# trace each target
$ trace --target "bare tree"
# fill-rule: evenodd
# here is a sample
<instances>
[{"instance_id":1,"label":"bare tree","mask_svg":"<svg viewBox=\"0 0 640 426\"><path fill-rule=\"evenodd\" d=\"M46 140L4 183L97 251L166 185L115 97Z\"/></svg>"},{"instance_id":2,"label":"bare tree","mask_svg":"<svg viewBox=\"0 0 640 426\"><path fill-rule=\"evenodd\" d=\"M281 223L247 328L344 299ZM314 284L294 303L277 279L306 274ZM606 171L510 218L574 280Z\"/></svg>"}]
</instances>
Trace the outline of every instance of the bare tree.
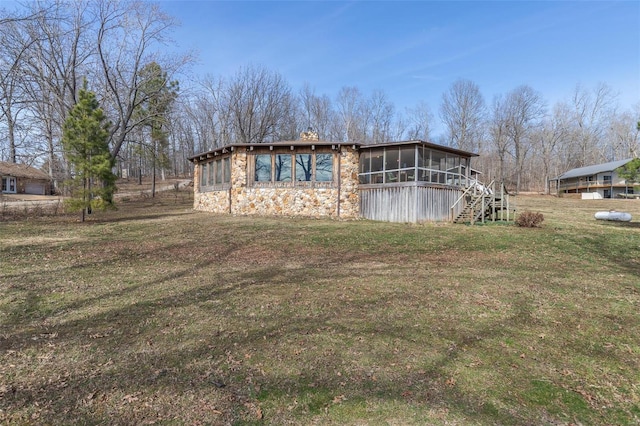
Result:
<instances>
[{"instance_id":1,"label":"bare tree","mask_svg":"<svg viewBox=\"0 0 640 426\"><path fill-rule=\"evenodd\" d=\"M359 88L353 87L342 87L338 93L336 100L338 122L336 123L339 127L340 135L338 140L345 142L363 142L363 130L362 110L363 98Z\"/></svg>"},{"instance_id":2,"label":"bare tree","mask_svg":"<svg viewBox=\"0 0 640 426\"><path fill-rule=\"evenodd\" d=\"M57 6L54 2L42 9L35 7L28 9L23 9L19 12L0 11L0 16L6 16L0 20L0 124L4 121L6 132L7 148L7 160L16 163L19 155L26 161L34 160L34 153L31 146L25 146L25 151L19 152L21 142L27 139L25 132L20 132L32 114L27 114L29 107L29 100L25 87L28 83L27 73L24 68L28 65L26 56L40 38L36 35L29 33L28 28L32 27L34 23L41 22L46 13Z\"/></svg>"},{"instance_id":3,"label":"bare tree","mask_svg":"<svg viewBox=\"0 0 640 426\"><path fill-rule=\"evenodd\" d=\"M370 125L371 129L367 133L370 135L369 140L373 143L381 143L389 141L392 132L391 128L394 120L395 110L393 103L388 98L385 92L381 90L375 90L372 94L368 102L368 106L367 110L370 115Z\"/></svg>"},{"instance_id":4,"label":"bare tree","mask_svg":"<svg viewBox=\"0 0 640 426\"><path fill-rule=\"evenodd\" d=\"M136 1L123 3L115 0L96 0L95 5L95 12L98 21L95 42L98 60L95 78L102 84L102 104L112 121L110 136L112 157L116 158L129 135L134 129L142 124L143 120L135 118L134 113L141 103L146 101L139 91L145 82L139 77L141 69L148 63L155 62L161 65L171 78L180 68L191 61L191 55L167 57L161 57L154 48L160 47L169 42L166 36L171 29L176 26L176 21L161 10L158 4Z\"/></svg>"},{"instance_id":5,"label":"bare tree","mask_svg":"<svg viewBox=\"0 0 640 426\"><path fill-rule=\"evenodd\" d=\"M0 122L5 124L6 138L8 145L6 148L8 161L15 163L17 160L17 134L16 124L18 121L18 117L23 107L20 93L23 76L19 69L23 48L20 46L24 44L22 39L22 35L15 21L6 19L0 26Z\"/></svg>"},{"instance_id":6,"label":"bare tree","mask_svg":"<svg viewBox=\"0 0 640 426\"><path fill-rule=\"evenodd\" d=\"M507 126L506 125L507 134L512 143L514 157L516 169L516 193L521 190L522 173L525 165L525 161L531 147L531 134L545 114L545 104L540 94L527 85L522 85L510 92L506 98Z\"/></svg>"},{"instance_id":7,"label":"bare tree","mask_svg":"<svg viewBox=\"0 0 640 426\"><path fill-rule=\"evenodd\" d=\"M640 103L637 103L632 111L627 111L620 114L616 114L611 118L609 132L609 137L614 152L612 160L618 160L637 157L640 153Z\"/></svg>"},{"instance_id":8,"label":"bare tree","mask_svg":"<svg viewBox=\"0 0 640 426\"><path fill-rule=\"evenodd\" d=\"M537 183L543 185L545 195L550 192L549 182L551 178L560 174L560 169L558 166L559 152L562 142L566 138L565 115L563 113L561 104L557 104L554 108L553 114L545 119L542 123L532 134L532 142L534 155L530 162L532 165L531 169L533 174L538 176L542 181Z\"/></svg>"},{"instance_id":9,"label":"bare tree","mask_svg":"<svg viewBox=\"0 0 640 426\"><path fill-rule=\"evenodd\" d=\"M601 82L594 89L589 90L579 85L576 86L569 102L572 112L572 121L570 129L570 139L571 144L569 148L572 152L575 160L573 167L579 167L610 159L611 155L606 153L606 133L611 116L615 113L615 106L616 95L609 86Z\"/></svg>"},{"instance_id":10,"label":"bare tree","mask_svg":"<svg viewBox=\"0 0 640 426\"><path fill-rule=\"evenodd\" d=\"M321 140L332 140L332 134L331 129L335 114L332 108L332 103L329 97L325 95L318 96L307 82L300 91L298 96L300 105L301 121L301 127L304 129L310 127L316 131Z\"/></svg>"},{"instance_id":11,"label":"bare tree","mask_svg":"<svg viewBox=\"0 0 640 426\"><path fill-rule=\"evenodd\" d=\"M491 115L491 119L489 125L489 137L494 150L495 155L497 155L499 163L498 170L498 178L500 182L505 182L508 157L512 147L512 141L508 136L508 128L509 116L508 105L502 95L496 95L493 100Z\"/></svg>"},{"instance_id":12,"label":"bare tree","mask_svg":"<svg viewBox=\"0 0 640 426\"><path fill-rule=\"evenodd\" d=\"M27 21L24 26L25 40L30 46L25 50L22 70L25 75L24 100L29 103L30 114L35 122L33 127L46 144L46 154L49 173L54 179L54 183L58 186L60 181L66 177L67 163L60 142L62 127L68 113L76 103L80 75L87 75L87 65L94 49L84 38L93 20L88 12L89 1L80 1L72 4L59 0L52 2L35 2L30 4L31 12L37 19ZM57 170L56 165L62 165L62 170Z\"/></svg>"},{"instance_id":13,"label":"bare tree","mask_svg":"<svg viewBox=\"0 0 640 426\"><path fill-rule=\"evenodd\" d=\"M476 152L481 151L481 143L483 137L486 109L484 99L477 85L473 81L461 79L454 82L450 87L448 91L443 94L440 109L440 116L446 128L446 136L449 145L464 150Z\"/></svg>"},{"instance_id":14,"label":"bare tree","mask_svg":"<svg viewBox=\"0 0 640 426\"><path fill-rule=\"evenodd\" d=\"M281 75L275 72L271 72L264 68L255 66L248 66L237 73L225 88L225 101L228 105L232 119L233 131L238 142L243 143L259 143L277 139L279 127L288 117L291 111L292 98L290 88Z\"/></svg>"},{"instance_id":15,"label":"bare tree","mask_svg":"<svg viewBox=\"0 0 640 426\"><path fill-rule=\"evenodd\" d=\"M430 141L431 124L433 121L433 115L427 103L423 101L421 102L413 108L407 108L405 113L408 127L406 131L407 138L410 140L419 140Z\"/></svg>"}]
</instances>

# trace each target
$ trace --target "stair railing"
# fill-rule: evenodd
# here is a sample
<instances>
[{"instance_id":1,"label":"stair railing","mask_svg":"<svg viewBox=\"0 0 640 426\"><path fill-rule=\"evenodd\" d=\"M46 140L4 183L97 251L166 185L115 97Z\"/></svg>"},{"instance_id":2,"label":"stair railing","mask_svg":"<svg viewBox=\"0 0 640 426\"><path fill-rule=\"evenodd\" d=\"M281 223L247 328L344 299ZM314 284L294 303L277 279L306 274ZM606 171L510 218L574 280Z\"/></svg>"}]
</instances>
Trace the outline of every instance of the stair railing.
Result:
<instances>
[{"instance_id":1,"label":"stair railing","mask_svg":"<svg viewBox=\"0 0 640 426\"><path fill-rule=\"evenodd\" d=\"M476 185L472 185L467 188L458 198L450 208L450 220L452 223L455 219L455 208L464 198L471 190L475 190Z\"/></svg>"},{"instance_id":2,"label":"stair railing","mask_svg":"<svg viewBox=\"0 0 640 426\"><path fill-rule=\"evenodd\" d=\"M493 188L496 180L492 180L488 186L483 185L480 181L474 180L472 184L462 193L450 208L450 221L454 222L456 218L455 215L455 207L473 190L472 196L473 200L469 205L465 206L465 208L469 206L472 209L471 214L471 223L475 222L475 211L473 209L479 200L482 202L482 213L486 209L484 196L487 192L495 197L495 191L491 188ZM478 192L481 192L482 197L478 197ZM484 213L482 216L482 221L484 224ZM478 187L479 186L483 188L481 191Z\"/></svg>"}]
</instances>

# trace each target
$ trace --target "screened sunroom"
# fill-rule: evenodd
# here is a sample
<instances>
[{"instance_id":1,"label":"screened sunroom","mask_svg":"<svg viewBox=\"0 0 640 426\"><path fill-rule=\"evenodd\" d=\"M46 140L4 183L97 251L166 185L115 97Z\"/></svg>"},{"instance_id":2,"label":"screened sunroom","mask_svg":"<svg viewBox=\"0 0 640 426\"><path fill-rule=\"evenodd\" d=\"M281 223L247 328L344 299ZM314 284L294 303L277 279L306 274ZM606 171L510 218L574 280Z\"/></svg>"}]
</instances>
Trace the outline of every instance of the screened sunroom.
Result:
<instances>
[{"instance_id":1,"label":"screened sunroom","mask_svg":"<svg viewBox=\"0 0 640 426\"><path fill-rule=\"evenodd\" d=\"M443 151L441 146L437 149L433 148L431 144L411 141L388 145L361 146L359 184L386 184L417 181L446 185L465 186L469 177L467 173L469 169L469 159L473 154L460 151L452 152Z\"/></svg>"},{"instance_id":2,"label":"screened sunroom","mask_svg":"<svg viewBox=\"0 0 640 426\"><path fill-rule=\"evenodd\" d=\"M471 176L470 160L475 154L422 141L406 141L360 147L359 170L358 174L361 203L361 214L363 218L397 222L413 222L446 220L450 216L452 207L467 185Z\"/></svg>"}]
</instances>

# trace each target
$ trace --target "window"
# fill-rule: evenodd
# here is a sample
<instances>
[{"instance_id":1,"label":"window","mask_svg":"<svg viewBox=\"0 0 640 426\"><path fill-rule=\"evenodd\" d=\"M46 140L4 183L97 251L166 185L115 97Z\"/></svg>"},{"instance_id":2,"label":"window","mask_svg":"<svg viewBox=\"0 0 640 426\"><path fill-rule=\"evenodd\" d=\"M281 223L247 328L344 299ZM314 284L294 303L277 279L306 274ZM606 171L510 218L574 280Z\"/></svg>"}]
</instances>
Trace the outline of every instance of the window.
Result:
<instances>
[{"instance_id":1,"label":"window","mask_svg":"<svg viewBox=\"0 0 640 426\"><path fill-rule=\"evenodd\" d=\"M419 168L423 168L428 167L430 159L429 156L431 151L422 147L418 147L418 166Z\"/></svg>"},{"instance_id":2,"label":"window","mask_svg":"<svg viewBox=\"0 0 640 426\"><path fill-rule=\"evenodd\" d=\"M399 149L397 148L386 149L385 164L385 170L391 170L398 169L399 167Z\"/></svg>"},{"instance_id":3,"label":"window","mask_svg":"<svg viewBox=\"0 0 640 426\"><path fill-rule=\"evenodd\" d=\"M208 163L208 174L207 185L210 186L215 184L214 177L214 173L215 165L213 162L209 162L211 163Z\"/></svg>"},{"instance_id":4,"label":"window","mask_svg":"<svg viewBox=\"0 0 640 426\"><path fill-rule=\"evenodd\" d=\"M230 183L231 170L230 161L230 157L223 158L224 177L223 182L226 183Z\"/></svg>"},{"instance_id":5,"label":"window","mask_svg":"<svg viewBox=\"0 0 640 426\"><path fill-rule=\"evenodd\" d=\"M414 145L409 147L402 147L400 155L400 168L415 168L415 149Z\"/></svg>"},{"instance_id":6,"label":"window","mask_svg":"<svg viewBox=\"0 0 640 426\"><path fill-rule=\"evenodd\" d=\"M431 157L430 168L433 170L445 170L445 162L446 154L435 151L431 151Z\"/></svg>"},{"instance_id":7,"label":"window","mask_svg":"<svg viewBox=\"0 0 640 426\"><path fill-rule=\"evenodd\" d=\"M304 186L304 182L333 182L333 168L334 154L330 153L313 153L303 153L291 154L287 153L261 154L255 154L255 182L290 182L292 187L297 185Z\"/></svg>"},{"instance_id":8,"label":"window","mask_svg":"<svg viewBox=\"0 0 640 426\"><path fill-rule=\"evenodd\" d=\"M612 178L612 176L610 175L604 175L603 178L604 184L611 184Z\"/></svg>"},{"instance_id":9,"label":"window","mask_svg":"<svg viewBox=\"0 0 640 426\"><path fill-rule=\"evenodd\" d=\"M291 181L291 168L292 170L291 161L291 154L276 154L275 159L275 180L282 182L287 182Z\"/></svg>"},{"instance_id":10,"label":"window","mask_svg":"<svg viewBox=\"0 0 640 426\"><path fill-rule=\"evenodd\" d=\"M360 165L360 173L369 173L371 170L371 151L365 151L361 153L359 161Z\"/></svg>"},{"instance_id":11,"label":"window","mask_svg":"<svg viewBox=\"0 0 640 426\"><path fill-rule=\"evenodd\" d=\"M328 182L332 181L333 177L333 154L327 153L323 154L319 153L316 156L316 181L321 182Z\"/></svg>"},{"instance_id":12,"label":"window","mask_svg":"<svg viewBox=\"0 0 640 426\"><path fill-rule=\"evenodd\" d=\"M208 169L209 163L202 163L200 167L200 186L207 186ZM3 183L4 185L4 180Z\"/></svg>"},{"instance_id":13,"label":"window","mask_svg":"<svg viewBox=\"0 0 640 426\"><path fill-rule=\"evenodd\" d=\"M295 175L296 181L312 181L312 172L313 168L312 159L313 158L312 154L295 154L296 161L295 168Z\"/></svg>"},{"instance_id":14,"label":"window","mask_svg":"<svg viewBox=\"0 0 640 426\"><path fill-rule=\"evenodd\" d=\"M456 164L455 160L456 158L449 155L447 156L446 157L446 171L452 171L456 168Z\"/></svg>"},{"instance_id":15,"label":"window","mask_svg":"<svg viewBox=\"0 0 640 426\"><path fill-rule=\"evenodd\" d=\"M231 160L230 156L217 159L200 164L200 186L206 188L209 190L220 190L224 184L230 183L231 167Z\"/></svg>"},{"instance_id":16,"label":"window","mask_svg":"<svg viewBox=\"0 0 640 426\"><path fill-rule=\"evenodd\" d=\"M271 168L272 170L271 161L271 154L260 154L255 156L255 181L260 182L267 182L271 181Z\"/></svg>"},{"instance_id":17,"label":"window","mask_svg":"<svg viewBox=\"0 0 640 426\"><path fill-rule=\"evenodd\" d=\"M222 160L220 159L215 162L215 179L214 184L221 184L223 180L222 177L223 177Z\"/></svg>"}]
</instances>

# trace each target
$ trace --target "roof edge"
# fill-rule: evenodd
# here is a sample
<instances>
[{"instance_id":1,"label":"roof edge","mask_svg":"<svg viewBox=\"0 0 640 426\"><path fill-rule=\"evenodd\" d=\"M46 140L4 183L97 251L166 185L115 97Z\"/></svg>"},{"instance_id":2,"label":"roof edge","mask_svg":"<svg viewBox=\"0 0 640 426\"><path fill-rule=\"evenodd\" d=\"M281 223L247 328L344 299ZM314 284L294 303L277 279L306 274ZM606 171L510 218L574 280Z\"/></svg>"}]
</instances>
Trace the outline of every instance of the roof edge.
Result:
<instances>
[{"instance_id":1,"label":"roof edge","mask_svg":"<svg viewBox=\"0 0 640 426\"><path fill-rule=\"evenodd\" d=\"M294 147L317 146L351 146L355 149L362 148L384 147L417 144L442 151L458 154L462 156L474 157L478 157L479 154L429 142L417 139L412 140L398 141L373 144L366 144L358 142L313 141L304 141L300 140L292 141L282 141L259 143L237 143L225 145L214 149L193 155L187 158L190 162L202 161L206 159L214 157L239 148L274 147L290 146Z\"/></svg>"}]
</instances>

